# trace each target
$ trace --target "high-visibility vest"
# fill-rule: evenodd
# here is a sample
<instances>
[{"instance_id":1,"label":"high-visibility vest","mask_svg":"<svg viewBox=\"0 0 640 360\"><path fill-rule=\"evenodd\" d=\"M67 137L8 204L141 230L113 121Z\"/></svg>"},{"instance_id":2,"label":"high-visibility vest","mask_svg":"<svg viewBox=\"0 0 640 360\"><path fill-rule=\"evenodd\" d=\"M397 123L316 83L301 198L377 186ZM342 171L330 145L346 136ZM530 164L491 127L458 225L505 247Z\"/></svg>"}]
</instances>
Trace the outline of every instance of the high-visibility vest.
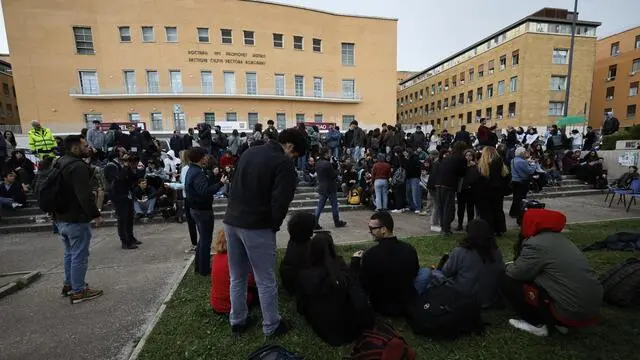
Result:
<instances>
[{"instance_id":1,"label":"high-visibility vest","mask_svg":"<svg viewBox=\"0 0 640 360\"><path fill-rule=\"evenodd\" d=\"M29 146L31 150L37 152L41 152L52 151L57 145L52 133L50 129L44 128L37 130L32 128L28 133L29 142Z\"/></svg>"}]
</instances>

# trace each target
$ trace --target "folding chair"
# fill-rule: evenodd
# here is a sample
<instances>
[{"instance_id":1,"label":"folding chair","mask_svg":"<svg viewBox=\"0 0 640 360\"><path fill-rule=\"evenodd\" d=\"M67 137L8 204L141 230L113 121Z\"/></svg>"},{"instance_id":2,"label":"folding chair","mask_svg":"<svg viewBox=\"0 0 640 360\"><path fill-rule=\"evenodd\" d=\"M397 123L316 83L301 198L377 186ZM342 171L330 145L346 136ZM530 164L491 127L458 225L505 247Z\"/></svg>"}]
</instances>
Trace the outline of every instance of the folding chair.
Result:
<instances>
[{"instance_id":1,"label":"folding chair","mask_svg":"<svg viewBox=\"0 0 640 360\"><path fill-rule=\"evenodd\" d=\"M611 199L610 199L608 207L611 207L612 205L613 200L615 199L616 195L618 195L618 200L617 204L619 205L622 201L623 202L625 207L627 206L626 199L626 195L631 194L633 190L627 189L623 189L615 188L609 185L608 187L608 191L604 200L606 203L608 199L611 194Z\"/></svg>"},{"instance_id":2,"label":"folding chair","mask_svg":"<svg viewBox=\"0 0 640 360\"><path fill-rule=\"evenodd\" d=\"M631 192L627 194L631 197L629 201L629 203L626 210L628 212L631 206L631 202L636 203L636 202L635 198L640 197L640 179L636 180L633 180L630 187L631 187Z\"/></svg>"}]
</instances>

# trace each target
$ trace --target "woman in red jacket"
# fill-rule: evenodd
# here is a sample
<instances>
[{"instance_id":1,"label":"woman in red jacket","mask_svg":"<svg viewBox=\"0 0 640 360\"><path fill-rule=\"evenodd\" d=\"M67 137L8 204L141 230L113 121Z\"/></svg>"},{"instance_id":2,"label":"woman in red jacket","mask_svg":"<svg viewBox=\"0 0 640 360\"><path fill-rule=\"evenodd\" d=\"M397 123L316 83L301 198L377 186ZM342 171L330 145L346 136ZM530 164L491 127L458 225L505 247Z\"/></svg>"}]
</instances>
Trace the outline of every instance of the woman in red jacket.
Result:
<instances>
[{"instance_id":1,"label":"woman in red jacket","mask_svg":"<svg viewBox=\"0 0 640 360\"><path fill-rule=\"evenodd\" d=\"M221 228L217 233L214 248L216 252L212 259L211 270L212 268L211 277L212 285L211 289L210 302L213 311L220 314L229 314L231 309L230 298L230 279L226 240L224 232ZM253 274L250 274L248 283L247 302L250 307L258 302L257 289Z\"/></svg>"}]
</instances>

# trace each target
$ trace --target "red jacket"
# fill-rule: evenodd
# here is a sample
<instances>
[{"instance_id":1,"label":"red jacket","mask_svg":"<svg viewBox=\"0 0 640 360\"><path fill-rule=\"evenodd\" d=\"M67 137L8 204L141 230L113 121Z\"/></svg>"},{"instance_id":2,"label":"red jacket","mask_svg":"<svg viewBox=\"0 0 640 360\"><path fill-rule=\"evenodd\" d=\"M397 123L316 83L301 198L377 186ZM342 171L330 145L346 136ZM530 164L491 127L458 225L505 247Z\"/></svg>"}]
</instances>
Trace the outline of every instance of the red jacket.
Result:
<instances>
[{"instance_id":1,"label":"red jacket","mask_svg":"<svg viewBox=\"0 0 640 360\"><path fill-rule=\"evenodd\" d=\"M233 167L234 165L234 158L231 156L227 154L224 154L224 155L220 157L219 164L220 168L223 169L228 166Z\"/></svg>"},{"instance_id":2,"label":"red jacket","mask_svg":"<svg viewBox=\"0 0 640 360\"><path fill-rule=\"evenodd\" d=\"M212 267L211 279L212 283L210 299L210 303L213 310L218 313L229 313L231 309L230 298L230 278L228 261L228 257L227 253L217 253L212 258ZM253 274L249 274L248 288L256 286L255 280ZM253 293L249 290L247 293L247 303L249 304L253 302Z\"/></svg>"}]
</instances>

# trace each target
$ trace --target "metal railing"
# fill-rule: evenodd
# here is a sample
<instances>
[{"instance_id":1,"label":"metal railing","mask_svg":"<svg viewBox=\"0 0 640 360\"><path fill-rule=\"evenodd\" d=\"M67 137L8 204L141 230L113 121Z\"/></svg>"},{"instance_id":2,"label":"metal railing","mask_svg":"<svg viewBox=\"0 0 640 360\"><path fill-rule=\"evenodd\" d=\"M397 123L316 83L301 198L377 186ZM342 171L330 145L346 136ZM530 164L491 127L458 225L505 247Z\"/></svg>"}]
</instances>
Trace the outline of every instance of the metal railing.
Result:
<instances>
[{"instance_id":1,"label":"metal railing","mask_svg":"<svg viewBox=\"0 0 640 360\"><path fill-rule=\"evenodd\" d=\"M22 134L22 129L20 124L0 124L0 132L4 133L7 130L12 132L15 134Z\"/></svg>"}]
</instances>

